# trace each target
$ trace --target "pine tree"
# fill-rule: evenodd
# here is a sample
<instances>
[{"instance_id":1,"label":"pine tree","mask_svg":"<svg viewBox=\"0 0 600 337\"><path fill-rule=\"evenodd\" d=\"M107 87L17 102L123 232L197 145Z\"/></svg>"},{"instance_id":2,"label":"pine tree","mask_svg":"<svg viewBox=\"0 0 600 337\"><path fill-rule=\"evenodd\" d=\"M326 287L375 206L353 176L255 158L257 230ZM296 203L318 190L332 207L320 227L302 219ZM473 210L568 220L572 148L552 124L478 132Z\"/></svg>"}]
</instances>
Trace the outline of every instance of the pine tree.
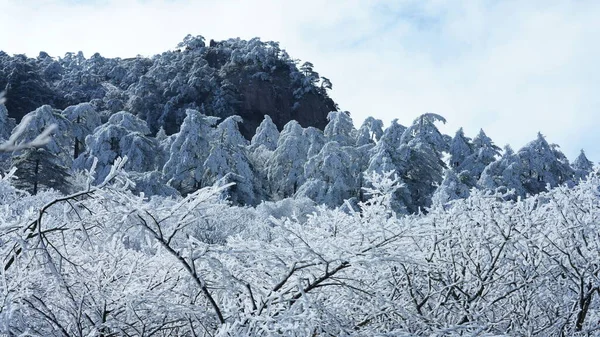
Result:
<instances>
[{"instance_id":1,"label":"pine tree","mask_svg":"<svg viewBox=\"0 0 600 337\"><path fill-rule=\"evenodd\" d=\"M407 212L406 205L411 204L411 197L406 185L402 183L399 170L403 164L400 157L399 152L400 139L407 128L397 122L397 119L394 119L391 124L383 133L376 145L369 151L370 155L364 175L366 177L370 177L374 174L384 174L388 172L393 172L399 182L399 186L393 193L391 204L395 212L401 214ZM370 188L368 181L363 181L361 185L367 188ZM365 197L361 190L360 200L364 201Z\"/></svg>"},{"instance_id":2,"label":"pine tree","mask_svg":"<svg viewBox=\"0 0 600 337\"><path fill-rule=\"evenodd\" d=\"M267 150L273 151L276 149L279 136L279 132L276 127L269 115L265 115L263 120L257 129L255 134L252 138L251 143L251 149L255 149L260 146L264 146Z\"/></svg>"},{"instance_id":3,"label":"pine tree","mask_svg":"<svg viewBox=\"0 0 600 337\"><path fill-rule=\"evenodd\" d=\"M438 204L443 205L453 200L458 199L466 198L470 195L469 186L464 183L461 179L460 174L457 174L453 169L446 169L444 179L441 184L436 190L432 197L432 204Z\"/></svg>"},{"instance_id":4,"label":"pine tree","mask_svg":"<svg viewBox=\"0 0 600 337\"><path fill-rule=\"evenodd\" d=\"M34 195L38 193L42 187L50 188L58 190L64 193L68 193L69 185L68 181L69 173L68 169L60 164L57 156L53 153L43 148L32 148L23 151L17 156L12 158L12 166L17 168L17 176L20 178L15 181L15 186L28 191Z\"/></svg>"},{"instance_id":5,"label":"pine tree","mask_svg":"<svg viewBox=\"0 0 600 337\"><path fill-rule=\"evenodd\" d=\"M66 167L70 167L72 162L72 157L70 152L72 125L68 119L63 116L60 110L52 109L50 105L45 105L29 113L24 118L20 124L28 121L25 131L17 140L17 143L26 143L32 141L44 130L52 125L55 126L50 142L45 146L47 151L56 156L59 164Z\"/></svg>"},{"instance_id":6,"label":"pine tree","mask_svg":"<svg viewBox=\"0 0 600 337\"><path fill-rule=\"evenodd\" d=\"M313 127L309 127L303 130L303 135L309 142L309 148L307 154L307 158L311 159L310 158L319 154L319 153L325 144L326 140L324 135L322 131Z\"/></svg>"},{"instance_id":7,"label":"pine tree","mask_svg":"<svg viewBox=\"0 0 600 337\"><path fill-rule=\"evenodd\" d=\"M473 154L473 149L469 138L464 135L462 126L456 133L452 140L450 144L449 150L450 158L450 167L456 170L460 167L467 158Z\"/></svg>"},{"instance_id":8,"label":"pine tree","mask_svg":"<svg viewBox=\"0 0 600 337\"><path fill-rule=\"evenodd\" d=\"M362 146L368 144L374 144L382 137L383 133L383 122L380 120L372 117L368 117L363 123L356 133L356 138L355 142L357 146Z\"/></svg>"},{"instance_id":9,"label":"pine tree","mask_svg":"<svg viewBox=\"0 0 600 337\"><path fill-rule=\"evenodd\" d=\"M75 160L73 168L77 170L90 168L94 159L98 158L96 177L96 183L102 182L109 172L112 165L117 157L127 157L128 161L124 167L127 170L139 172L146 172L156 170L156 161L157 145L155 139L148 136L150 131L147 125L144 121L129 113L123 111L113 115L109 118L108 122L95 129L94 133L86 137L86 151Z\"/></svg>"},{"instance_id":10,"label":"pine tree","mask_svg":"<svg viewBox=\"0 0 600 337\"><path fill-rule=\"evenodd\" d=\"M431 206L431 198L437 187L443 181L443 173L446 166L442 159L442 152L448 151L448 139L440 133L434 123L440 121L445 123L445 119L438 115L429 113L420 116L413 123L403 134L401 138L401 144L398 151L399 162L397 166L397 171L400 177L407 187L410 193L411 199L406 205L409 212L415 212Z\"/></svg>"},{"instance_id":11,"label":"pine tree","mask_svg":"<svg viewBox=\"0 0 600 337\"><path fill-rule=\"evenodd\" d=\"M473 140L473 154L467 158L462 169L463 170L468 170L475 179L478 180L485 167L496 160L496 157L500 155L500 148L493 143L492 139L488 137L482 129L480 129L479 133Z\"/></svg>"},{"instance_id":12,"label":"pine tree","mask_svg":"<svg viewBox=\"0 0 600 337\"><path fill-rule=\"evenodd\" d=\"M524 197L526 194L526 190L523 184L523 168L519 156L515 154L511 147L506 145L504 149L504 154L500 159L489 164L482 173L477 185L479 188L504 193L510 191L514 191L513 198L519 197Z\"/></svg>"},{"instance_id":13,"label":"pine tree","mask_svg":"<svg viewBox=\"0 0 600 337\"><path fill-rule=\"evenodd\" d=\"M537 139L529 143L517 152L523 167L523 184L529 194L537 194L546 190L546 186L554 187L573 181L574 172L563 153L559 150L557 145L547 143L544 136L539 132Z\"/></svg>"},{"instance_id":14,"label":"pine tree","mask_svg":"<svg viewBox=\"0 0 600 337\"><path fill-rule=\"evenodd\" d=\"M184 194L186 194L206 185L202 181L204 173L204 164L210 153L210 143L213 139L214 135L214 126L219 118L213 117L208 117L196 110L188 109L186 115L179 132L172 137L168 158L162 170L164 175L169 179L169 184Z\"/></svg>"},{"instance_id":15,"label":"pine tree","mask_svg":"<svg viewBox=\"0 0 600 337\"><path fill-rule=\"evenodd\" d=\"M204 163L203 183L207 185L232 183L236 184L230 188L230 196L233 203L243 205L253 205L262 199L261 188L258 184L259 182L246 152L247 141L243 137L240 132L238 126L242 121L241 117L235 115L227 118L217 126L211 146L210 153Z\"/></svg>"},{"instance_id":16,"label":"pine tree","mask_svg":"<svg viewBox=\"0 0 600 337\"><path fill-rule=\"evenodd\" d=\"M337 111L333 111L328 114L328 121L329 121L324 130L324 135L327 142L335 141L342 146L346 146L355 145L355 140L356 131L353 124L348 112Z\"/></svg>"},{"instance_id":17,"label":"pine tree","mask_svg":"<svg viewBox=\"0 0 600 337\"><path fill-rule=\"evenodd\" d=\"M295 196L308 197L321 204L325 204L332 207L340 206L344 200L359 196L360 167L358 164L358 154L355 148L348 146L342 147L335 141L331 141L326 143L319 153L319 154L309 159L304 167L305 175L307 181L301 186Z\"/></svg>"},{"instance_id":18,"label":"pine tree","mask_svg":"<svg viewBox=\"0 0 600 337\"><path fill-rule=\"evenodd\" d=\"M289 197L295 194L300 186L304 183L304 164L307 160L307 156L310 144L308 139L303 136L303 129L296 121L292 120L285 125L280 135L277 147L268 163L268 170L267 174L269 182L269 190L275 200Z\"/></svg>"},{"instance_id":19,"label":"pine tree","mask_svg":"<svg viewBox=\"0 0 600 337\"><path fill-rule=\"evenodd\" d=\"M584 151L582 149L577 158L573 161L572 166L574 173L574 178L575 182L579 182L581 180L586 179L589 174L593 171L594 165L586 156Z\"/></svg>"},{"instance_id":20,"label":"pine tree","mask_svg":"<svg viewBox=\"0 0 600 337\"><path fill-rule=\"evenodd\" d=\"M92 134L96 127L101 125L100 115L96 111L92 104L88 103L82 103L75 106L67 107L62 113L71 123L71 134L74 138L73 143L73 159L76 159L84 149L85 139L88 135Z\"/></svg>"},{"instance_id":21,"label":"pine tree","mask_svg":"<svg viewBox=\"0 0 600 337\"><path fill-rule=\"evenodd\" d=\"M15 120L11 118L9 118L7 109L6 108L4 104L0 103L0 143L7 140L10 136L12 132L12 131L16 125Z\"/></svg>"}]
</instances>

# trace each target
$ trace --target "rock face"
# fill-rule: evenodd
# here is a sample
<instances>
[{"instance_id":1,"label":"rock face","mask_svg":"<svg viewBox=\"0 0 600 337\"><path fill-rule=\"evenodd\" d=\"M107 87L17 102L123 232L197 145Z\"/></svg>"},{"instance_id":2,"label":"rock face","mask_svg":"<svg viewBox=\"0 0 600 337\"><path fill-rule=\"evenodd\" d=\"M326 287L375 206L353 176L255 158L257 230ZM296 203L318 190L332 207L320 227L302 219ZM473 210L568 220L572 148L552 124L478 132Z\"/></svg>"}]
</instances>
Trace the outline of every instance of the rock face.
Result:
<instances>
[{"instance_id":1,"label":"rock face","mask_svg":"<svg viewBox=\"0 0 600 337\"><path fill-rule=\"evenodd\" d=\"M241 129L242 134L247 138L251 137L262 120L264 115L269 115L280 131L289 120L296 120L304 127L312 126L323 129L327 123L327 116L330 111L337 110L334 102L328 97L312 92L306 94L297 101L293 94L293 88L283 74L275 78L274 83L252 80L242 80L239 86L241 103L238 114L243 118L244 122Z\"/></svg>"},{"instance_id":2,"label":"rock face","mask_svg":"<svg viewBox=\"0 0 600 337\"><path fill-rule=\"evenodd\" d=\"M312 126L323 129L326 124L328 113L338 108L324 89L316 72L298 69L296 62L275 42L263 42L256 38L251 40L232 39L223 41L210 41L209 47L204 44L204 38L188 36L179 45L179 49L162 53L151 58L138 57L126 59L101 57L98 53L87 59L80 53L67 53L63 58L53 58L43 52L36 58L28 58L23 55L10 56L0 51L0 90L7 90L7 105L10 117L18 119L43 104L50 104L59 109L83 102L90 102L106 116L122 110L128 111L147 121L154 133L162 126L169 134L177 132L188 108L197 109L206 114L224 118L233 115L240 115L244 121L241 130L245 137L250 138L265 115L269 115L280 130L289 120L296 119L303 127Z\"/></svg>"}]
</instances>

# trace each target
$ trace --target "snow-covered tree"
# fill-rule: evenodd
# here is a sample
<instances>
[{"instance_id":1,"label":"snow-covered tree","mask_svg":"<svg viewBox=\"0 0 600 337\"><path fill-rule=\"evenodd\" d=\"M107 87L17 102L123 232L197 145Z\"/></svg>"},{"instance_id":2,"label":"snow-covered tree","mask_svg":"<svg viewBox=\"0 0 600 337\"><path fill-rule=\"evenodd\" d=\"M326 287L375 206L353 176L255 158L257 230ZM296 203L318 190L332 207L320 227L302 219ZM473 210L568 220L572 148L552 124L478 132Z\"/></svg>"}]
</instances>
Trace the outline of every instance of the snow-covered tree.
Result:
<instances>
[{"instance_id":1,"label":"snow-covered tree","mask_svg":"<svg viewBox=\"0 0 600 337\"><path fill-rule=\"evenodd\" d=\"M381 138L383 134L383 122L380 120L372 117L368 117L363 123L356 133L356 141L355 139L356 146L362 146L368 144L373 144L377 142Z\"/></svg>"},{"instance_id":2,"label":"snow-covered tree","mask_svg":"<svg viewBox=\"0 0 600 337\"><path fill-rule=\"evenodd\" d=\"M85 139L88 135L92 134L96 127L101 125L100 115L96 111L92 104L88 103L82 103L75 106L67 107L62 113L71 123L71 134L74 138L73 145L73 159L76 159L83 150Z\"/></svg>"},{"instance_id":3,"label":"snow-covered tree","mask_svg":"<svg viewBox=\"0 0 600 337\"><path fill-rule=\"evenodd\" d=\"M214 126L219 118L213 117L209 117L196 110L188 109L184 120L178 133L172 136L168 158L162 170L170 185L185 194L198 189L203 186L204 164L210 152L210 143L213 139L214 135Z\"/></svg>"},{"instance_id":4,"label":"snow-covered tree","mask_svg":"<svg viewBox=\"0 0 600 337\"><path fill-rule=\"evenodd\" d=\"M594 165L586 156L584 151L582 149L577 158L573 162L571 166L574 171L574 179L576 183L583 179L586 179L589 174L593 171Z\"/></svg>"},{"instance_id":5,"label":"snow-covered tree","mask_svg":"<svg viewBox=\"0 0 600 337\"><path fill-rule=\"evenodd\" d=\"M115 160L120 157L127 157L128 159L125 168L132 171L141 172L153 171L156 170L156 160L157 145L154 139L148 136L151 132L145 122L128 112L123 111L113 115L109 118L108 122L96 128L93 134L86 137L86 152L82 153L72 165L75 170L89 169L96 158L97 160L97 168L96 183L102 182L108 174Z\"/></svg>"},{"instance_id":6,"label":"snow-covered tree","mask_svg":"<svg viewBox=\"0 0 600 337\"><path fill-rule=\"evenodd\" d=\"M20 124L26 123L23 132L16 138L16 143L25 143L33 141L36 138L45 130L51 126L54 126L51 139L45 146L47 150L57 157L59 164L66 167L71 167L72 157L70 151L72 136L72 125L68 119L63 116L60 110L57 110L48 105L45 105L26 115ZM20 129L18 125L13 131L13 134Z\"/></svg>"},{"instance_id":7,"label":"snow-covered tree","mask_svg":"<svg viewBox=\"0 0 600 337\"><path fill-rule=\"evenodd\" d=\"M6 108L4 104L0 103L0 142L3 142L9 139L10 136L12 131L16 125L15 119L9 118L7 109Z\"/></svg>"},{"instance_id":8,"label":"snow-covered tree","mask_svg":"<svg viewBox=\"0 0 600 337\"><path fill-rule=\"evenodd\" d=\"M400 139L407 128L400 124L394 118L388 128L386 128L381 137L374 148L371 149L371 154L367 171L380 173L397 170L400 164L400 160L398 156L398 148L400 145Z\"/></svg>"},{"instance_id":9,"label":"snow-covered tree","mask_svg":"<svg viewBox=\"0 0 600 337\"><path fill-rule=\"evenodd\" d=\"M251 148L254 149L262 145L268 150L273 151L276 149L279 136L279 132L276 127L269 115L265 115L263 120L257 129L255 134L252 138L251 143Z\"/></svg>"},{"instance_id":10,"label":"snow-covered tree","mask_svg":"<svg viewBox=\"0 0 600 337\"><path fill-rule=\"evenodd\" d=\"M547 143L544 136L539 132L537 139L529 143L519 150L517 154L521 161L523 168L523 184L529 194L536 194L546 190L546 186L555 187L572 181L574 174L573 170L564 154L559 150L557 145Z\"/></svg>"},{"instance_id":11,"label":"snow-covered tree","mask_svg":"<svg viewBox=\"0 0 600 337\"><path fill-rule=\"evenodd\" d=\"M523 172L523 167L519 156L515 154L511 147L506 144L502 157L498 160L491 163L486 167L482 173L477 185L479 188L504 193L509 191L513 191L514 195L524 197L526 193L522 178Z\"/></svg>"},{"instance_id":12,"label":"snow-covered tree","mask_svg":"<svg viewBox=\"0 0 600 337\"><path fill-rule=\"evenodd\" d=\"M431 198L436 188L443 181L443 173L446 166L442 159L442 152L448 151L448 139L440 133L434 123L440 121L445 123L445 119L439 115L428 113L418 117L413 123L402 135L401 140L401 144L398 150L399 164L398 162L397 170L403 183L405 183L411 195L411 200L406 205L410 212L416 212L431 205Z\"/></svg>"},{"instance_id":13,"label":"snow-covered tree","mask_svg":"<svg viewBox=\"0 0 600 337\"><path fill-rule=\"evenodd\" d=\"M262 187L257 186L258 182L249 158L246 152L247 141L243 137L240 132L238 126L242 121L241 117L235 115L227 118L217 126L211 146L210 152L204 163L204 173L202 178L204 183L208 186L218 183L220 184L235 183L229 190L230 198L235 204L248 205L255 205L261 198L260 192Z\"/></svg>"},{"instance_id":14,"label":"snow-covered tree","mask_svg":"<svg viewBox=\"0 0 600 337\"><path fill-rule=\"evenodd\" d=\"M328 123L324 130L324 134L325 138L328 142L332 141L336 141L340 146L354 146L355 144L356 131L353 124L352 120L348 112L337 111L333 111L328 114Z\"/></svg>"},{"instance_id":15,"label":"snow-covered tree","mask_svg":"<svg viewBox=\"0 0 600 337\"><path fill-rule=\"evenodd\" d=\"M309 127L303 130L304 137L309 140L309 148L307 154L307 158L311 159L310 158L319 154L319 153L325 144L326 140L322 131L316 128L312 127Z\"/></svg>"},{"instance_id":16,"label":"snow-covered tree","mask_svg":"<svg viewBox=\"0 0 600 337\"><path fill-rule=\"evenodd\" d=\"M333 207L342 205L343 201L352 198L359 197L360 184L359 184L361 177L358 153L354 147L347 146L343 147L339 145L336 141L329 141L324 145L319 154L309 159L304 168L305 176L307 180L297 191L296 195L302 197L308 197L320 204L324 204Z\"/></svg>"},{"instance_id":17,"label":"snow-covered tree","mask_svg":"<svg viewBox=\"0 0 600 337\"><path fill-rule=\"evenodd\" d=\"M465 136L462 127L456 133L451 142L449 147L450 161L450 167L454 169L458 169L462 165L466 158L473 154L473 149L469 138Z\"/></svg>"},{"instance_id":18,"label":"snow-covered tree","mask_svg":"<svg viewBox=\"0 0 600 337\"><path fill-rule=\"evenodd\" d=\"M438 188L437 188L432 197L432 204L439 204L443 205L453 200L459 199L463 199L468 197L470 193L469 191L470 187L461 180L461 174L457 174L454 170L450 169L446 169L444 179Z\"/></svg>"},{"instance_id":19,"label":"snow-covered tree","mask_svg":"<svg viewBox=\"0 0 600 337\"><path fill-rule=\"evenodd\" d=\"M391 172L396 175L396 178L399 182L399 186L393 193L393 202L392 200L393 210L397 213L407 213L406 205L411 203L410 194L400 178L400 170L403 164L399 155L398 149L402 135L406 131L406 127L400 124L394 118L388 128L386 128L381 137L375 146L369 150L368 162L364 171L364 177L372 177L374 173L381 175L387 172ZM361 185L370 188L368 181L364 181ZM361 196L360 200L364 200L365 196Z\"/></svg>"},{"instance_id":20,"label":"snow-covered tree","mask_svg":"<svg viewBox=\"0 0 600 337\"><path fill-rule=\"evenodd\" d=\"M267 174L269 181L270 192L275 200L289 197L295 194L300 186L304 183L305 178L304 173L304 164L306 163L308 151L310 146L309 140L304 137L303 133L303 129L298 122L292 120L285 125L280 135L277 147L269 161Z\"/></svg>"},{"instance_id":21,"label":"snow-covered tree","mask_svg":"<svg viewBox=\"0 0 600 337\"><path fill-rule=\"evenodd\" d=\"M468 171L473 181L467 184L472 187L473 187L479 178L484 169L491 163L495 161L500 154L500 148L494 144L492 140L485 134L483 130L480 130L473 140L472 145L473 152L470 156L466 157L462 164L458 169L459 172Z\"/></svg>"}]
</instances>

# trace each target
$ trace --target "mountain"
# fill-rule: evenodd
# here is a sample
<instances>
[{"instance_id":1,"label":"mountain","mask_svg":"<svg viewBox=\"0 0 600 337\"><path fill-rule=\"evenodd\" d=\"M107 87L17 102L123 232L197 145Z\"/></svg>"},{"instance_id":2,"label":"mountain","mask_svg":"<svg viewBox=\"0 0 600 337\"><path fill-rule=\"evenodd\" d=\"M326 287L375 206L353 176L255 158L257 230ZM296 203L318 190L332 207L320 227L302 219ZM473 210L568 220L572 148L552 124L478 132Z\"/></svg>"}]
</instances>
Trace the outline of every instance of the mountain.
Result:
<instances>
[{"instance_id":1,"label":"mountain","mask_svg":"<svg viewBox=\"0 0 600 337\"><path fill-rule=\"evenodd\" d=\"M106 58L97 53L86 59L82 52L68 54L55 58L42 51L37 58L29 58L24 55L11 56L0 51L0 88L6 90L9 116L19 120L26 114L45 104L61 109L83 102L91 102L98 111L102 111L104 119L121 110L129 111L147 122L154 134L162 127L170 134L177 132L185 116L185 110L189 108L197 109L210 116L216 116L223 119L234 114L242 117L244 121L240 130L245 137L250 138L265 115L269 115L280 130L289 120L295 120L305 127L312 126L322 129L326 125L328 112L337 110L337 106L326 91L331 88L331 82L314 71L311 63L307 62L299 66L298 61L293 59L275 42L263 42L256 38L247 41L238 38L206 43L203 37L188 35L175 49L150 58L140 56L133 58Z\"/></svg>"}]
</instances>

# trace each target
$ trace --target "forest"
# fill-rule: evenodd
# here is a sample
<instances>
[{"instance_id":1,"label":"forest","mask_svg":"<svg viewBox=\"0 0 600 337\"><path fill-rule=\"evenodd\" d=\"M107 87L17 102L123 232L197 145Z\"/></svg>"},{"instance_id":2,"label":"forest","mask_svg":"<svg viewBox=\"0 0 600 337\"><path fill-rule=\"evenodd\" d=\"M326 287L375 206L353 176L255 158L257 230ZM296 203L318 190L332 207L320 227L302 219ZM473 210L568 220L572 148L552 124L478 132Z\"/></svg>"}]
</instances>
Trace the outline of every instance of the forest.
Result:
<instances>
[{"instance_id":1,"label":"forest","mask_svg":"<svg viewBox=\"0 0 600 337\"><path fill-rule=\"evenodd\" d=\"M473 335L588 336L600 333L600 231L600 175L583 152L571 163L556 144L549 143L541 133L520 149L500 148L482 130L471 138L460 129L452 136L439 132L438 125L447 121L440 115L427 112L403 126L397 118L388 125L370 116L357 128L349 112L340 111L328 95L333 83L316 72L312 63L293 60L274 42L234 39L206 44L201 36L188 36L176 49L151 58L106 59L97 54L86 60L82 53L55 58L43 53L36 59L0 53L0 83L6 92L0 103L0 334L50 336L264 336L460 336Z\"/></svg>"}]
</instances>

